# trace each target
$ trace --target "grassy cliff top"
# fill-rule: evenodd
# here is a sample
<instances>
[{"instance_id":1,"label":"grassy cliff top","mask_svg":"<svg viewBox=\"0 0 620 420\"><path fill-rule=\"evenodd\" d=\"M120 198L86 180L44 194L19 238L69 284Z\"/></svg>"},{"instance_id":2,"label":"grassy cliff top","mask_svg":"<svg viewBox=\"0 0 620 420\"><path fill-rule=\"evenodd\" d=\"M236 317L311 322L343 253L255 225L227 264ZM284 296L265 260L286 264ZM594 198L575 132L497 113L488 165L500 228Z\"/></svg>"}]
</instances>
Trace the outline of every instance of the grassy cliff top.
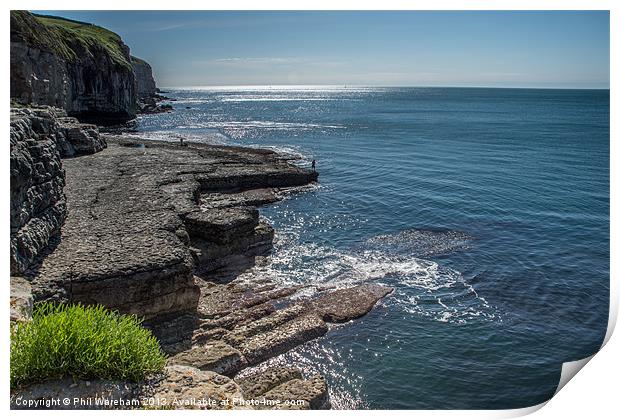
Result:
<instances>
[{"instance_id":1,"label":"grassy cliff top","mask_svg":"<svg viewBox=\"0 0 620 420\"><path fill-rule=\"evenodd\" d=\"M51 16L36 15L25 11L11 11L11 32L18 34L26 41L40 48L49 50L69 61L77 61L85 52L93 56L100 51L105 51L114 63L127 68L132 68L126 53L127 48L118 34L92 24Z\"/></svg>"}]
</instances>

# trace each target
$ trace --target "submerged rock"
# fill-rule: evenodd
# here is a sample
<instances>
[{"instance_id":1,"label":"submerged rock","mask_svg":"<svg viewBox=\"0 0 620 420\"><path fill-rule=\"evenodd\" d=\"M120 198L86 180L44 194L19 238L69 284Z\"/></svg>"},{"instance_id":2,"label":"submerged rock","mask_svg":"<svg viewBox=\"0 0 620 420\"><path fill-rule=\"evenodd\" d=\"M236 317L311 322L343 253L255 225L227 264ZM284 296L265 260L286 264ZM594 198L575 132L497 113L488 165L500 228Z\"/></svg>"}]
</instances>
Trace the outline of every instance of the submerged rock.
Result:
<instances>
[{"instance_id":1,"label":"submerged rock","mask_svg":"<svg viewBox=\"0 0 620 420\"><path fill-rule=\"evenodd\" d=\"M341 289L327 293L315 300L311 302L310 306L315 313L327 322L331 322L340 323L361 317L367 313L373 308L377 301L393 291L393 288L376 284L363 284L355 287Z\"/></svg>"}]
</instances>

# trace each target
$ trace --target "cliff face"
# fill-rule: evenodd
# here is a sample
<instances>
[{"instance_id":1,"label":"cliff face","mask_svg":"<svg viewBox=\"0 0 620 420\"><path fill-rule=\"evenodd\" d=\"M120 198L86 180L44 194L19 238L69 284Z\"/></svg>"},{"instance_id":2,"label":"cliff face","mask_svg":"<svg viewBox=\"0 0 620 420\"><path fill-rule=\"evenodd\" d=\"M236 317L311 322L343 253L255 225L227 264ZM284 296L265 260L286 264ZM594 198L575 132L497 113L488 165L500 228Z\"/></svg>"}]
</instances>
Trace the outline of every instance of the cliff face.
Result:
<instances>
[{"instance_id":1,"label":"cliff face","mask_svg":"<svg viewBox=\"0 0 620 420\"><path fill-rule=\"evenodd\" d=\"M157 93L157 89L151 66L145 61L139 58L132 56L131 58L131 62L135 76L136 83L136 87L138 98L148 98L153 96Z\"/></svg>"},{"instance_id":2,"label":"cliff face","mask_svg":"<svg viewBox=\"0 0 620 420\"><path fill-rule=\"evenodd\" d=\"M129 49L116 34L94 25L57 18L38 16L22 11L11 11L10 78L11 97L22 103L54 106L65 109L68 114L82 119L100 122L114 122L132 119L136 113L136 82L130 59Z\"/></svg>"},{"instance_id":3,"label":"cliff face","mask_svg":"<svg viewBox=\"0 0 620 420\"><path fill-rule=\"evenodd\" d=\"M51 238L58 234L66 216L66 204L64 192L65 176L60 160L61 156L54 133L58 127L53 117L21 114L11 117L10 185L11 203L10 214L11 236L10 240L11 256L10 261L11 275L22 274L48 244Z\"/></svg>"},{"instance_id":4,"label":"cliff face","mask_svg":"<svg viewBox=\"0 0 620 420\"><path fill-rule=\"evenodd\" d=\"M75 118L67 117L63 110L53 108L27 109L11 109L10 138L10 245L11 253L10 257L11 275L21 275L36 261L59 233L67 214L64 190L65 184L65 174L60 158L84 154L94 153L106 147L104 139L100 137L95 126L79 123Z\"/></svg>"}]
</instances>

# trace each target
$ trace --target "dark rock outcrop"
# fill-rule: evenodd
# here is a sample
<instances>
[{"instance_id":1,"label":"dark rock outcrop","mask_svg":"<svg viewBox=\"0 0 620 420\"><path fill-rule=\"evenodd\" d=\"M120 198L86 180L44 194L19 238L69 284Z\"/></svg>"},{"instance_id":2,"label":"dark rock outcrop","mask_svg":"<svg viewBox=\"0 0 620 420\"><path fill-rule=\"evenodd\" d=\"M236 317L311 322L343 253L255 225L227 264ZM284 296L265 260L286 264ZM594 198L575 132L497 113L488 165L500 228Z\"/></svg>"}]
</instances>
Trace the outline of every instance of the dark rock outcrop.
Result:
<instances>
[{"instance_id":1,"label":"dark rock outcrop","mask_svg":"<svg viewBox=\"0 0 620 420\"><path fill-rule=\"evenodd\" d=\"M392 292L393 288L376 284L365 284L357 286L338 290L325 294L312 302L310 306L315 313L327 322L340 323L361 317L371 310L378 300Z\"/></svg>"},{"instance_id":2,"label":"dark rock outcrop","mask_svg":"<svg viewBox=\"0 0 620 420\"><path fill-rule=\"evenodd\" d=\"M172 105L168 104L162 104L158 103L165 99L160 99L156 96L149 97L139 98L137 104L137 114L153 114L167 112L173 109Z\"/></svg>"},{"instance_id":3,"label":"dark rock outcrop","mask_svg":"<svg viewBox=\"0 0 620 420\"><path fill-rule=\"evenodd\" d=\"M11 236L10 241L11 257L10 261L11 275L20 275L31 265L48 245L51 239L58 234L66 216L66 202L64 192L65 176L61 163L61 155L55 135L59 129L55 119L36 116L31 117L21 113L11 115L10 186L10 216Z\"/></svg>"},{"instance_id":4,"label":"dark rock outcrop","mask_svg":"<svg viewBox=\"0 0 620 420\"><path fill-rule=\"evenodd\" d=\"M11 11L10 60L10 85L11 97L23 104L49 105L65 109L69 115L100 123L124 121L134 118L136 114L136 87L134 73L130 61L129 49L116 34L94 25L60 18L34 15L24 11Z\"/></svg>"},{"instance_id":5,"label":"dark rock outcrop","mask_svg":"<svg viewBox=\"0 0 620 420\"><path fill-rule=\"evenodd\" d=\"M92 154L101 151L107 146L104 138L100 134L97 126L90 124L84 124L79 122L76 118L70 117L58 118L60 129L64 135L65 143L61 152L62 157L73 157L77 155Z\"/></svg>"}]
</instances>

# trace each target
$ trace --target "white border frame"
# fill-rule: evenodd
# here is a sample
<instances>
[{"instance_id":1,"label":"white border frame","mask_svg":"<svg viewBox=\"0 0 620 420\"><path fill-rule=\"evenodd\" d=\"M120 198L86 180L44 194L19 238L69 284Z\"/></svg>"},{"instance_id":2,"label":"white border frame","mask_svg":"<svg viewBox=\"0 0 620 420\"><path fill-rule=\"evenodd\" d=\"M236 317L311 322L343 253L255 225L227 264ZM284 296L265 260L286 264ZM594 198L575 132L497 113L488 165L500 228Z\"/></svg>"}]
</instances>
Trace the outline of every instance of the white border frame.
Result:
<instances>
[{"instance_id":1,"label":"white border frame","mask_svg":"<svg viewBox=\"0 0 620 420\"><path fill-rule=\"evenodd\" d=\"M613 216L617 207L618 187L613 181L616 177L618 160L618 129L620 97L614 87L620 71L618 64L620 11L620 2L608 0L482 0L459 1L455 0L417 1L387 0L378 1L302 0L297 1L265 0L258 2L249 0L205 1L177 0L173 2L160 0L133 2L114 0L98 3L72 0L43 1L39 0L3 1L4 41L1 45L4 61L1 79L4 99L1 114L6 121L5 131L9 124L9 65L9 13L9 9L46 10L201 10L348 10L610 10L610 142L610 225L611 241L609 322L604 344L605 349L594 357L564 364L560 388L589 361L593 360L579 375L579 379L571 382L549 402L523 409L486 411L478 410L461 410L447 411L389 410L385 414L402 418L475 419L516 417L535 412L548 403L549 407L535 414L535 418L582 418L586 415L609 419L611 413L617 412L618 358L620 345L617 338L610 340L616 323L618 310L618 283L616 274L618 266L617 225ZM347 418L372 417L375 411L352 411L309 412L303 413L293 412L253 411L248 417L262 419L273 417L283 418L292 415L304 417L333 416ZM1 364L3 373L1 406L8 411L9 405L9 334L7 322L2 330L1 342L4 350ZM198 416L233 417L246 416L241 412L216 413L190 412L134 412L115 411L113 415L141 417L146 416L185 417ZM1 197L9 197L9 165L8 140L5 146ZM2 241L2 273L9 273L8 255L9 251L8 240ZM82 412L47 411L44 415L52 419L64 417L83 416ZM10 415L14 418L34 416L34 412L11 411ZM9 225L0 222L0 237L9 238ZM8 220L9 201L5 200L1 210L2 220ZM1 293L6 302L8 298L8 278ZM110 414L103 412L90 412L89 416L101 418Z\"/></svg>"}]
</instances>

